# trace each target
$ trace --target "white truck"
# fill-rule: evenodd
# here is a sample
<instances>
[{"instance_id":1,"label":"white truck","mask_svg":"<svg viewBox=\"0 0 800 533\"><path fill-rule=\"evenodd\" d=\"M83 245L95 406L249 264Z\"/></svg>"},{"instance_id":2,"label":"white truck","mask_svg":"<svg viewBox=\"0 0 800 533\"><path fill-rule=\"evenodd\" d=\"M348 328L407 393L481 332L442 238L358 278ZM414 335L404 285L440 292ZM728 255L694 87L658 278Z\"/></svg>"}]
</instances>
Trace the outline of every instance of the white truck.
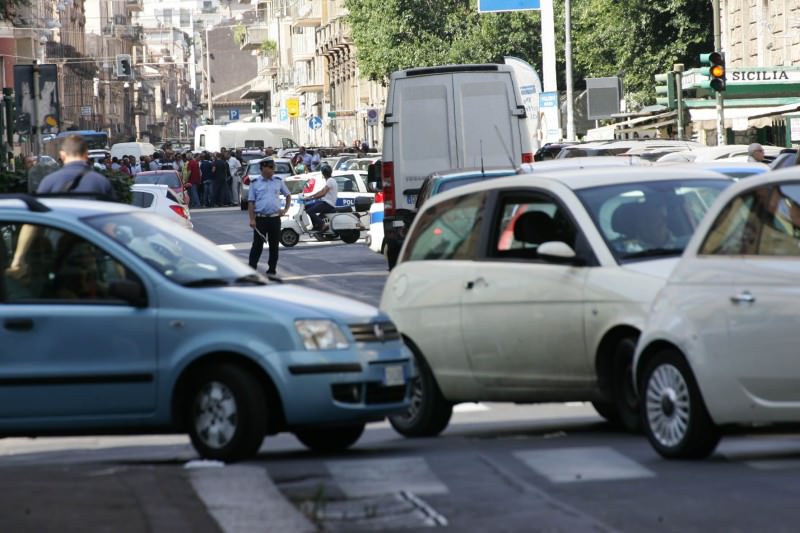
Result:
<instances>
[{"instance_id":1,"label":"white truck","mask_svg":"<svg viewBox=\"0 0 800 533\"><path fill-rule=\"evenodd\" d=\"M497 166L514 167L533 162L533 154L524 105L512 68L502 64L481 64L477 65L453 65L408 69L391 74L384 117L383 155L380 173L370 171L370 179L374 184L379 178L384 200L384 249L390 268L394 266L406 233L414 217L416 196L425 177L433 172L453 169Z\"/></svg>"},{"instance_id":2,"label":"white truck","mask_svg":"<svg viewBox=\"0 0 800 533\"><path fill-rule=\"evenodd\" d=\"M259 123L236 122L231 124L221 125L208 125L198 126L195 130L195 151L203 151L216 152L223 148L254 148L263 149L270 146L276 150L299 147L293 138L292 133L289 129L277 124L267 122Z\"/></svg>"}]
</instances>

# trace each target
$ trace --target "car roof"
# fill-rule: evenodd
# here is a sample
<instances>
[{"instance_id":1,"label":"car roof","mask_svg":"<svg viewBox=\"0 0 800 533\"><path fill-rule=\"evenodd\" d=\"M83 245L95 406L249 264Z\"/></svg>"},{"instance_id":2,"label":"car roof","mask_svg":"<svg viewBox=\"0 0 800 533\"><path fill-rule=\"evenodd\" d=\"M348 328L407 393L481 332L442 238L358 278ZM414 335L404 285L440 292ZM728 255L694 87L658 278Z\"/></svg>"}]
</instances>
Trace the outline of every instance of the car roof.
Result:
<instances>
[{"instance_id":1,"label":"car roof","mask_svg":"<svg viewBox=\"0 0 800 533\"><path fill-rule=\"evenodd\" d=\"M515 168L509 167L486 167L482 169L478 167L469 167L467 168L451 169L432 172L426 178L446 179L479 177L484 176L496 176L516 174L519 171Z\"/></svg>"},{"instance_id":2,"label":"car roof","mask_svg":"<svg viewBox=\"0 0 800 533\"><path fill-rule=\"evenodd\" d=\"M504 188L527 188L527 187L558 184L574 191L600 186L651 181L664 181L677 179L718 180L725 180L733 183L732 179L719 173L698 168L690 171L686 170L646 166L647 167L580 169L579 173L574 170L536 174L528 174L484 180L445 192L432 198L424 204L423 209L429 208L428 204L436 204L449 198L469 193Z\"/></svg>"},{"instance_id":3,"label":"car roof","mask_svg":"<svg viewBox=\"0 0 800 533\"><path fill-rule=\"evenodd\" d=\"M62 216L76 219L96 215L130 212L134 210L131 205L118 202L111 202L89 199L58 197L28 197L43 205L50 211ZM11 196L26 196L28 195L0 195L0 210L11 209L17 209L21 211L33 211L27 207L24 200Z\"/></svg>"},{"instance_id":4,"label":"car roof","mask_svg":"<svg viewBox=\"0 0 800 533\"><path fill-rule=\"evenodd\" d=\"M637 156L619 155L605 155L601 156L587 156L550 160L532 163L523 164L521 168L524 173L535 173L576 169L606 167L621 167L644 166L649 166L653 163Z\"/></svg>"},{"instance_id":5,"label":"car roof","mask_svg":"<svg viewBox=\"0 0 800 533\"><path fill-rule=\"evenodd\" d=\"M136 176L145 175L153 175L169 173L173 173L177 175L179 175L177 171L173 169L161 169L159 170L149 171L145 171L137 173Z\"/></svg>"}]
</instances>

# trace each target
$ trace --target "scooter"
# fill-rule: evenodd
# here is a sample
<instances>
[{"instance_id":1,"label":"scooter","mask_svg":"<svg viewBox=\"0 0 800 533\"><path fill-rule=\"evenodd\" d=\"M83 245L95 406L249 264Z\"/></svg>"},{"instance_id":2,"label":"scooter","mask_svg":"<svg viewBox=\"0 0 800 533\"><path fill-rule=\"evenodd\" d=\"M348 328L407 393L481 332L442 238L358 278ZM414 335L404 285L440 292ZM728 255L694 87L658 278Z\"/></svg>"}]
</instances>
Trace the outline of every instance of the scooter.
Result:
<instances>
[{"instance_id":1,"label":"scooter","mask_svg":"<svg viewBox=\"0 0 800 533\"><path fill-rule=\"evenodd\" d=\"M314 230L310 217L305 211L306 199L301 196L290 208L287 216L282 219L281 224L280 243L286 247L293 247L299 242L301 235L307 235L322 241L339 239L348 244L355 243L360 236L360 232L368 229L368 212L373 199L366 197L356 197L354 206L344 206L336 207L334 212L320 215L327 224L327 229L323 231Z\"/></svg>"}]
</instances>

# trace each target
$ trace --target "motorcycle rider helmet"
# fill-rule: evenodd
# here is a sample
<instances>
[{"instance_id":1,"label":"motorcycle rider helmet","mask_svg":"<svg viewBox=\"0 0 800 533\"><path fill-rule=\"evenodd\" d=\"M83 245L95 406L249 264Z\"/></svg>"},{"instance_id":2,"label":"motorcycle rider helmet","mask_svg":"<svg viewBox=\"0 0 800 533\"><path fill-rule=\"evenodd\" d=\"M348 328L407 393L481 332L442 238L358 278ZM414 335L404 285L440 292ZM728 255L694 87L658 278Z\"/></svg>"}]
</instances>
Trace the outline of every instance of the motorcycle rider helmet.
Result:
<instances>
[{"instance_id":1,"label":"motorcycle rider helmet","mask_svg":"<svg viewBox=\"0 0 800 533\"><path fill-rule=\"evenodd\" d=\"M320 169L320 170L322 174L325 178L330 178L332 175L332 168L327 164L323 164Z\"/></svg>"}]
</instances>

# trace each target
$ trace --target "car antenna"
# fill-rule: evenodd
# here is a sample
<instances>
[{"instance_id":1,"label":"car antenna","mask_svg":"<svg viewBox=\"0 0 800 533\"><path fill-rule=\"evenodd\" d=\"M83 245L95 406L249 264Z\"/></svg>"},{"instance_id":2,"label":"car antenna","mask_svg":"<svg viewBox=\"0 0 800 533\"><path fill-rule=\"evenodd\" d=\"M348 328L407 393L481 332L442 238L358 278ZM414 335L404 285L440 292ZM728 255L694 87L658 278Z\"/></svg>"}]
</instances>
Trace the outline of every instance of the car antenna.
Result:
<instances>
[{"instance_id":1,"label":"car antenna","mask_svg":"<svg viewBox=\"0 0 800 533\"><path fill-rule=\"evenodd\" d=\"M484 178L485 176L485 172L484 161L483 150L482 139L480 139L480 152L481 170L481 174Z\"/></svg>"},{"instance_id":2,"label":"car antenna","mask_svg":"<svg viewBox=\"0 0 800 533\"><path fill-rule=\"evenodd\" d=\"M497 125L495 123L494 128L501 146L502 146L507 157L509 161L511 168L517 169L518 168L515 164L512 156L508 149L508 147L503 143L503 139L501 134Z\"/></svg>"}]
</instances>

